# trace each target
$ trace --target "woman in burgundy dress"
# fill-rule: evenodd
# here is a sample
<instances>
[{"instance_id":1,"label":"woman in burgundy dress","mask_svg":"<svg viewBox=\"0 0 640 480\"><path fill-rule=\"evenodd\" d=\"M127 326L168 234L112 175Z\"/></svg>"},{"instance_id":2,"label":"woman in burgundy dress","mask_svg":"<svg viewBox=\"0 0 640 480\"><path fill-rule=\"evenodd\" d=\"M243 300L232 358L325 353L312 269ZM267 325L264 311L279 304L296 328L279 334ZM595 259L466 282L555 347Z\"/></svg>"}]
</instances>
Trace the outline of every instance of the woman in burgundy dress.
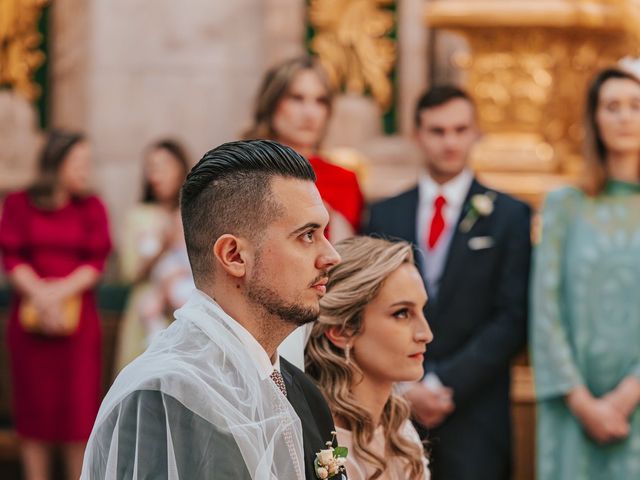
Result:
<instances>
[{"instance_id":1,"label":"woman in burgundy dress","mask_svg":"<svg viewBox=\"0 0 640 480\"><path fill-rule=\"evenodd\" d=\"M274 67L265 76L258 94L254 111L253 126L243 135L247 139L266 138L280 142L293 148L309 160L317 176L317 187L330 213L329 237L333 243L353 235L359 230L363 204L363 197L355 174L351 171L329 162L318 152L326 131L331 112L332 92L325 72L311 56L292 59Z\"/></svg>"},{"instance_id":2,"label":"woman in burgundy dress","mask_svg":"<svg viewBox=\"0 0 640 480\"><path fill-rule=\"evenodd\" d=\"M93 289L99 279L111 246L105 207L97 197L88 193L90 170L90 145L81 135L53 131L49 137L40 159L38 180L26 191L11 194L5 199L0 226L0 252L14 292L7 334L10 357L15 428L21 440L21 453L26 479L48 479L52 446L58 445L62 447L68 478L79 478L83 452L99 407L101 363L101 334L95 297Z\"/></svg>"}]
</instances>

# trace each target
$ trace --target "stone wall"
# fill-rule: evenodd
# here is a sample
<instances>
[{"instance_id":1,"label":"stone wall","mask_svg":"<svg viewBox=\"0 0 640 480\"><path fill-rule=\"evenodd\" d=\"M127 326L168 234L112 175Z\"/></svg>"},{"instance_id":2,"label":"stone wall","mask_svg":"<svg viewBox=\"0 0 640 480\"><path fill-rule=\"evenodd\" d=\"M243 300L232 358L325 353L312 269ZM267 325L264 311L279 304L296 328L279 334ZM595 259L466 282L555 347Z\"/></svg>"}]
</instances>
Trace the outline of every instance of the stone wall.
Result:
<instances>
[{"instance_id":1,"label":"stone wall","mask_svg":"<svg viewBox=\"0 0 640 480\"><path fill-rule=\"evenodd\" d=\"M231 2L191 1L188 7L170 0L157 0L153 2L122 0L58 0L54 5L52 19L52 126L82 130L88 134L93 143L96 166L96 188L108 204L116 238L126 211L140 196L142 158L145 147L161 137L172 137L184 143L194 163L208 148L237 137L248 121L254 95L263 72L268 65L303 51L304 3L297 0L235 0Z\"/></svg>"},{"instance_id":2,"label":"stone wall","mask_svg":"<svg viewBox=\"0 0 640 480\"><path fill-rule=\"evenodd\" d=\"M35 168L36 157L42 141L42 136L39 130L36 112L31 104L19 94L9 90L1 90L0 96L0 198L8 191L26 186L32 179Z\"/></svg>"},{"instance_id":3,"label":"stone wall","mask_svg":"<svg viewBox=\"0 0 640 480\"><path fill-rule=\"evenodd\" d=\"M50 50L51 126L85 131L93 143L96 168L96 188L107 202L116 239L125 213L140 195L142 155L146 146L165 135L184 142L194 162L208 149L224 141L235 139L248 124L255 92L263 73L268 66L304 51L306 1L302 0L242 0L226 1L192 0L188 5L168 0L149 2L138 0L57 0L52 4ZM327 146L350 146L364 152L370 161L365 192L369 198L380 198L397 192L415 181L419 156L411 144L413 104L426 86L430 75L423 0L404 0L398 4L398 23L397 110L400 125L398 134L390 137L383 136L378 108L369 98L338 97ZM4 148L0 151L0 190L21 187L31 179L41 135L36 126L36 116L28 104L9 92L0 92L0 139Z\"/></svg>"}]
</instances>

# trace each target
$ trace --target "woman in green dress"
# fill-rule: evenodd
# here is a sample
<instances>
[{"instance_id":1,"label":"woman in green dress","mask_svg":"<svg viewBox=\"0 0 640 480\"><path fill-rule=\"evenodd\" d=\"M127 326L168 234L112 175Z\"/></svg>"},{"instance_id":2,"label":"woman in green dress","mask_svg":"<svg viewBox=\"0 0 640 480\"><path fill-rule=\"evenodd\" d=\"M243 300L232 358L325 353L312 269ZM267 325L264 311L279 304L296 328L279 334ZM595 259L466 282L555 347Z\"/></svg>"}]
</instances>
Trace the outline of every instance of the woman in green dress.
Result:
<instances>
[{"instance_id":1,"label":"woman in green dress","mask_svg":"<svg viewBox=\"0 0 640 480\"><path fill-rule=\"evenodd\" d=\"M539 480L613 480L640 479L640 85L640 79L621 70L609 69L599 73L588 91L586 118L587 140L593 154L589 160L583 188L566 188L549 194L544 207L542 238L535 254L532 298L531 343L538 405L537 446L537 472Z\"/></svg>"}]
</instances>

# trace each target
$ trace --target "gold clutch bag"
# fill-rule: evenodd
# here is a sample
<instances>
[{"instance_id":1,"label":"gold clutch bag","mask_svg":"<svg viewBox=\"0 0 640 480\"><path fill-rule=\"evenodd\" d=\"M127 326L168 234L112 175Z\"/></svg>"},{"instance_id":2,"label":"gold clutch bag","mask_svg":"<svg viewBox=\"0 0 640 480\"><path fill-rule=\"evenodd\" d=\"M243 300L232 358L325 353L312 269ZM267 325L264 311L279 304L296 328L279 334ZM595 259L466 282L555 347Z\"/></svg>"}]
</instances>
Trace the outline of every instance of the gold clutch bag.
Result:
<instances>
[{"instance_id":1,"label":"gold clutch bag","mask_svg":"<svg viewBox=\"0 0 640 480\"><path fill-rule=\"evenodd\" d=\"M77 329L80 319L82 299L81 295L76 295L65 300L62 307L63 311L63 316L64 322L60 329L53 335L66 336L73 334ZM50 335L52 333L44 332L35 306L30 301L22 300L19 311L19 320L24 330L33 333L45 333Z\"/></svg>"}]
</instances>

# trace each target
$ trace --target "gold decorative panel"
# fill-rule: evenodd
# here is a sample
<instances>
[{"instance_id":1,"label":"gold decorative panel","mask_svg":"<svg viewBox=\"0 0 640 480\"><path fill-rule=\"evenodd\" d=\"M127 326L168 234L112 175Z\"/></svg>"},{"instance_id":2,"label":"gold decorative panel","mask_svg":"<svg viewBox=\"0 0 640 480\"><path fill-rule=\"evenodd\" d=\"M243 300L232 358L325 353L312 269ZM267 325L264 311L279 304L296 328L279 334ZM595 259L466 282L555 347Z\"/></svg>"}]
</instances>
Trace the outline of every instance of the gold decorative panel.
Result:
<instances>
[{"instance_id":1,"label":"gold decorative panel","mask_svg":"<svg viewBox=\"0 0 640 480\"><path fill-rule=\"evenodd\" d=\"M318 55L321 62L328 72L331 81L336 88L343 88L347 91L362 94L369 91L383 110L387 110L391 105L393 97L392 83L389 76L396 59L396 48L394 42L388 36L394 25L393 12L383 7L393 4L393 0L312 0L309 9L309 20L316 32L311 42L311 47Z\"/></svg>"},{"instance_id":2,"label":"gold decorative panel","mask_svg":"<svg viewBox=\"0 0 640 480\"><path fill-rule=\"evenodd\" d=\"M500 152L491 158L487 154L483 165L488 169L497 170L557 171L573 174L579 168L582 140L582 112L587 83L598 69L611 65L630 51L617 33L601 32L597 37L586 32L541 28L514 30L507 36L503 30L479 29L465 33L472 46L472 55L460 55L453 61L467 70L470 90L478 105L482 127L487 136L489 150L502 146L506 156L499 160ZM481 154L482 144L476 155Z\"/></svg>"},{"instance_id":3,"label":"gold decorative panel","mask_svg":"<svg viewBox=\"0 0 640 480\"><path fill-rule=\"evenodd\" d=\"M621 0L499 0L487 1L455 0L439 1L429 2L425 19L430 26L446 28L459 32L468 40L470 51L456 54L452 61L466 72L468 89L478 104L479 117L485 136L474 152L474 166L481 175L492 180L494 185L536 202L547 189L575 178L582 165L582 118L587 84L598 69L615 64L623 56L640 52L640 3Z\"/></svg>"},{"instance_id":4,"label":"gold decorative panel","mask_svg":"<svg viewBox=\"0 0 640 480\"><path fill-rule=\"evenodd\" d=\"M44 6L48 3L47 0L0 0L0 86L10 86L31 101L40 95L40 88L33 80L33 73L44 61L44 55L39 49L42 39L38 29L38 23Z\"/></svg>"}]
</instances>

